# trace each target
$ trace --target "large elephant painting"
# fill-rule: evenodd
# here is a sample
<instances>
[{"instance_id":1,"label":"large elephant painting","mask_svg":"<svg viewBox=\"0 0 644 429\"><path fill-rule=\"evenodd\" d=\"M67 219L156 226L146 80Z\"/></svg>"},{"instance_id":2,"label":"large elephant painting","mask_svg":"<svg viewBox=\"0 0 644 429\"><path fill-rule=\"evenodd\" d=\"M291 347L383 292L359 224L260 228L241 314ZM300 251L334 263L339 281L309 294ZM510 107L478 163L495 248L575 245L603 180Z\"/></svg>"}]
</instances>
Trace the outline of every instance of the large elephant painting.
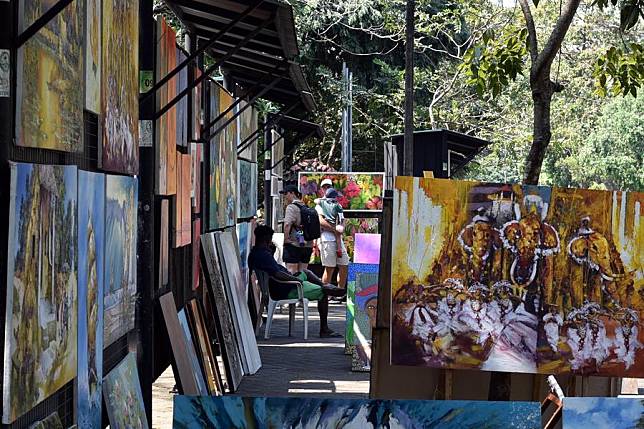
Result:
<instances>
[{"instance_id":1,"label":"large elephant painting","mask_svg":"<svg viewBox=\"0 0 644 429\"><path fill-rule=\"evenodd\" d=\"M644 272L641 257L644 244L644 224L641 219L644 194L398 177L394 194L392 277L392 364L518 372L560 373L572 371L583 375L644 376L644 338L640 333L640 313L644 306Z\"/></svg>"}]
</instances>

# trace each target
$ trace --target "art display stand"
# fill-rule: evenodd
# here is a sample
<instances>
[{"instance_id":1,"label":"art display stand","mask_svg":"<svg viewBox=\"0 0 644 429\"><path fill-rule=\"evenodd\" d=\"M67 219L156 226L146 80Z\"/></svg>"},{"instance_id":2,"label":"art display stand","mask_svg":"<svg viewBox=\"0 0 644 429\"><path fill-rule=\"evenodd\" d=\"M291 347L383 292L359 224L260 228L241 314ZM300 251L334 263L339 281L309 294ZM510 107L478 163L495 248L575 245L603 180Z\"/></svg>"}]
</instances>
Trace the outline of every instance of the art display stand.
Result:
<instances>
[{"instance_id":1,"label":"art display stand","mask_svg":"<svg viewBox=\"0 0 644 429\"><path fill-rule=\"evenodd\" d=\"M488 400L490 387L491 372L468 370L448 370L422 367L396 366L390 364L390 319L391 297L393 191L385 191L381 232L382 239L378 298L377 323L372 335L372 362L369 397L373 399L442 399L465 400ZM587 377L563 375L556 375L558 382L568 396L616 396L619 390L619 379L604 377ZM511 373L510 401L539 401L548 395L549 389L546 379L547 375Z\"/></svg>"}]
</instances>

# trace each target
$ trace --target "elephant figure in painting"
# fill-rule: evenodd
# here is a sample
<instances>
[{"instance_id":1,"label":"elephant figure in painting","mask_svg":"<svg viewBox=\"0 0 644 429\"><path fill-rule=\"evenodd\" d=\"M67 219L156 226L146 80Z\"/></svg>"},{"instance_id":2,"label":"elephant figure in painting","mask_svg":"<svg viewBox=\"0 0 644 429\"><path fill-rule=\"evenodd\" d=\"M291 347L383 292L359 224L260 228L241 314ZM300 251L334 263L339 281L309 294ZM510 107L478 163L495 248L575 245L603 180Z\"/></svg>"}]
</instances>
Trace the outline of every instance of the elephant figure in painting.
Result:
<instances>
[{"instance_id":1,"label":"elephant figure in painting","mask_svg":"<svg viewBox=\"0 0 644 429\"><path fill-rule=\"evenodd\" d=\"M468 272L469 278L475 282L483 282L489 279L489 277L496 277L494 272L499 266L499 254L498 250L502 248L502 243L499 230L494 227L492 221L486 213L484 208L480 207L472 222L461 231L458 237L459 242L469 257Z\"/></svg>"},{"instance_id":2,"label":"elephant figure in painting","mask_svg":"<svg viewBox=\"0 0 644 429\"><path fill-rule=\"evenodd\" d=\"M501 232L501 238L505 246L514 256L510 269L510 278L513 284L523 290L534 282L538 274L541 274L541 281L545 289L546 303L549 304L553 297L552 285L553 265L549 257L560 251L560 242L558 234L554 227L543 221L536 212L531 212L520 219L511 221L505 224ZM539 260L544 261L540 269Z\"/></svg>"},{"instance_id":3,"label":"elephant figure in painting","mask_svg":"<svg viewBox=\"0 0 644 429\"><path fill-rule=\"evenodd\" d=\"M634 288L632 279L627 275L620 255L613 243L606 238L602 233L593 230L590 226L590 217L583 217L576 236L568 244L568 253L575 263L585 268L581 281L573 282L572 287L572 293L574 301L580 301L587 297L597 302L602 302L603 293L607 294L614 302L626 307L629 307Z\"/></svg>"}]
</instances>

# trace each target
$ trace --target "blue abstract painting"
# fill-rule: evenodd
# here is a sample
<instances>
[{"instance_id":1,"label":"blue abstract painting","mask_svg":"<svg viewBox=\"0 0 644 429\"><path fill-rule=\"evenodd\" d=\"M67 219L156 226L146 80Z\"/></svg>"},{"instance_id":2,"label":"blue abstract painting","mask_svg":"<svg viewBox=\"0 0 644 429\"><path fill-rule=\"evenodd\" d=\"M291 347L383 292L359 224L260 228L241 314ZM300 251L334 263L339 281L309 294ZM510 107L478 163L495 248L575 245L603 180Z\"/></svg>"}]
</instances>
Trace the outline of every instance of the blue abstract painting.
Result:
<instances>
[{"instance_id":1,"label":"blue abstract painting","mask_svg":"<svg viewBox=\"0 0 644 429\"><path fill-rule=\"evenodd\" d=\"M308 429L319 428L323 429L360 428L419 429L424 428L455 429L488 428L540 429L540 404L536 402L435 401L289 398L247 398L227 396L219 397L201 397L174 396L174 429L221 428L250 429L289 428Z\"/></svg>"},{"instance_id":2,"label":"blue abstract painting","mask_svg":"<svg viewBox=\"0 0 644 429\"><path fill-rule=\"evenodd\" d=\"M564 399L563 408L563 429L585 429L589 428L598 429L631 429L643 427L644 423L644 400L640 399L606 398L602 397L592 398L587 397L583 398L568 397Z\"/></svg>"},{"instance_id":3,"label":"blue abstract painting","mask_svg":"<svg viewBox=\"0 0 644 429\"><path fill-rule=\"evenodd\" d=\"M101 404L102 400L103 310L104 255L105 187L105 178L103 174L83 171L79 170L78 176L78 330L77 423L79 427L100 427L102 414Z\"/></svg>"},{"instance_id":4,"label":"blue abstract painting","mask_svg":"<svg viewBox=\"0 0 644 429\"><path fill-rule=\"evenodd\" d=\"M379 264L350 263L348 268L347 283L346 323L345 334L345 353L350 355L353 353L354 331L354 314L355 288L357 276L359 274L379 273Z\"/></svg>"}]
</instances>

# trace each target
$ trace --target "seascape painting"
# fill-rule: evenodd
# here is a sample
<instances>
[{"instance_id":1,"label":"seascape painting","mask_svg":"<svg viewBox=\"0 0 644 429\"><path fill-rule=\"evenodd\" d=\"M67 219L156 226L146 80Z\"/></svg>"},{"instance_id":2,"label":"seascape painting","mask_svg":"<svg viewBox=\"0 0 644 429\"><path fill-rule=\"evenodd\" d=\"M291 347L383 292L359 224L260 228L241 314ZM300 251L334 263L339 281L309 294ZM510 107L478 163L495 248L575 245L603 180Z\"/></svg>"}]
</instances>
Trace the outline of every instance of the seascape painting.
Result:
<instances>
[{"instance_id":1,"label":"seascape painting","mask_svg":"<svg viewBox=\"0 0 644 429\"><path fill-rule=\"evenodd\" d=\"M156 135L157 143L155 147L156 167L156 176L155 185L156 193L160 195L173 195L177 192L176 173L177 152L176 148L177 128L177 106L175 105L156 121ZM157 81L166 76L170 71L176 67L176 33L166 22L164 17L158 17L157 24L157 50L156 54L157 62ZM161 87L157 93L157 109L162 108L177 95L177 76Z\"/></svg>"},{"instance_id":2,"label":"seascape painting","mask_svg":"<svg viewBox=\"0 0 644 429\"><path fill-rule=\"evenodd\" d=\"M77 375L77 168L73 166L59 166L19 163L10 163L11 180L8 248L3 387L3 424L9 424L54 393Z\"/></svg>"},{"instance_id":3,"label":"seascape painting","mask_svg":"<svg viewBox=\"0 0 644 429\"><path fill-rule=\"evenodd\" d=\"M145 429L149 428L145 411L135 356L133 353L129 353L103 380L103 393L108 414L111 429L125 429L134 428Z\"/></svg>"},{"instance_id":4,"label":"seascape painting","mask_svg":"<svg viewBox=\"0 0 644 429\"><path fill-rule=\"evenodd\" d=\"M105 249L104 306L104 349L134 328L137 284L137 221L138 199L138 180L133 177L108 175L106 179Z\"/></svg>"},{"instance_id":5,"label":"seascape painting","mask_svg":"<svg viewBox=\"0 0 644 429\"><path fill-rule=\"evenodd\" d=\"M354 348L354 329L355 293L356 281L359 274L377 274L379 271L379 264L366 264L350 263L348 268L347 283L346 319L345 332L345 354L351 355Z\"/></svg>"},{"instance_id":6,"label":"seascape painting","mask_svg":"<svg viewBox=\"0 0 644 429\"><path fill-rule=\"evenodd\" d=\"M85 33L85 13L84 2L75 1L70 4L24 44L17 52L16 91L16 145L70 152L81 152L83 148L84 64L83 50ZM16 2L19 12L19 28L23 30L43 15L52 5L50 1L42 0Z\"/></svg>"},{"instance_id":7,"label":"seascape painting","mask_svg":"<svg viewBox=\"0 0 644 429\"><path fill-rule=\"evenodd\" d=\"M174 398L173 429L221 428L254 429L285 428L318 429L366 428L419 429L434 427L444 429L484 428L489 429L539 429L541 425L540 403L534 402L448 401L344 399L241 397L226 396L218 397L192 397L179 395Z\"/></svg>"},{"instance_id":8,"label":"seascape painting","mask_svg":"<svg viewBox=\"0 0 644 429\"><path fill-rule=\"evenodd\" d=\"M103 127L102 132L102 162L101 167L105 170L128 174L137 174L139 166L139 54L138 50L139 30L139 0L103 0L102 25L102 74L101 95Z\"/></svg>"},{"instance_id":9,"label":"seascape painting","mask_svg":"<svg viewBox=\"0 0 644 429\"><path fill-rule=\"evenodd\" d=\"M404 365L535 373L563 373L639 377L644 375L644 338L639 326L644 294L644 273L641 256L644 239L644 223L641 218L644 194L397 177L394 195L392 290L392 364Z\"/></svg>"},{"instance_id":10,"label":"seascape painting","mask_svg":"<svg viewBox=\"0 0 644 429\"><path fill-rule=\"evenodd\" d=\"M354 309L353 329L352 370L362 372L370 371L371 367L371 350L372 330L376 325L377 306L378 294L378 273L359 273L356 277L353 303Z\"/></svg>"},{"instance_id":11,"label":"seascape painting","mask_svg":"<svg viewBox=\"0 0 644 429\"><path fill-rule=\"evenodd\" d=\"M102 32L101 21L102 7L101 9L102 0L86 0L85 62L85 105L86 109L100 115L101 109L101 64Z\"/></svg>"},{"instance_id":12,"label":"seascape painting","mask_svg":"<svg viewBox=\"0 0 644 429\"><path fill-rule=\"evenodd\" d=\"M384 173L372 173L300 172L298 181L300 191L302 194L302 201L307 205L311 207L315 206L315 199L323 197L324 192L320 186L321 182L325 179L331 179L333 183L333 187L339 194L337 200L345 211L382 211L384 186L383 188Z\"/></svg>"},{"instance_id":13,"label":"seascape painting","mask_svg":"<svg viewBox=\"0 0 644 429\"><path fill-rule=\"evenodd\" d=\"M104 238L105 216L105 175L79 170L78 176L78 342L77 409L77 423L79 427L100 427L102 414L103 321L104 267L105 242Z\"/></svg>"},{"instance_id":14,"label":"seascape painting","mask_svg":"<svg viewBox=\"0 0 644 429\"><path fill-rule=\"evenodd\" d=\"M632 429L641 428L644 420L644 400L641 398L617 398L595 397L566 397L563 402L563 429Z\"/></svg>"}]
</instances>

